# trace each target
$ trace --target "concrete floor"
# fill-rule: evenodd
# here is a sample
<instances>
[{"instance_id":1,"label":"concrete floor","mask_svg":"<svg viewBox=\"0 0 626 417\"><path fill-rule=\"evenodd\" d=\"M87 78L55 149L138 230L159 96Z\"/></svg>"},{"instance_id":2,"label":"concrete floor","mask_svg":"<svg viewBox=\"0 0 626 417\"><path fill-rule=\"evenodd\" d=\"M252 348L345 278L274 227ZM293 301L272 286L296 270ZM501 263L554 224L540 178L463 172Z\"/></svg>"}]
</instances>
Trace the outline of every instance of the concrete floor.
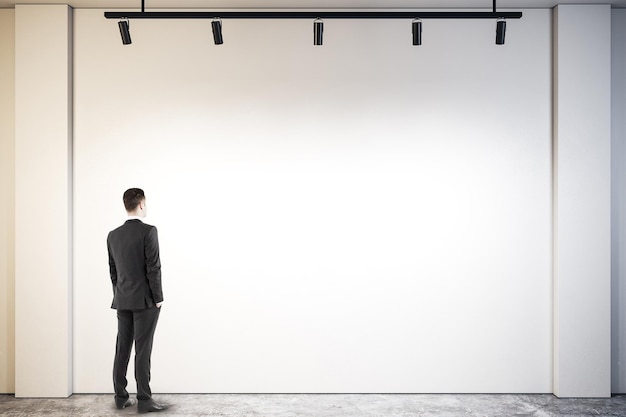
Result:
<instances>
[{"instance_id":1,"label":"concrete floor","mask_svg":"<svg viewBox=\"0 0 626 417\"><path fill-rule=\"evenodd\" d=\"M494 395L410 394L207 394L170 394L155 396L155 400L170 405L169 410L157 414L161 416L290 417L299 417L416 417L437 416L454 417L458 416L489 417L527 416L540 417L563 416L571 417L588 416L626 416L626 396L618 396L608 399L559 399L551 395ZM0 395L0 415L13 417L30 416L62 417L75 416L95 416L99 417L137 415L137 406L122 410L115 409L112 395L74 395L67 399L18 399L9 395Z\"/></svg>"}]
</instances>

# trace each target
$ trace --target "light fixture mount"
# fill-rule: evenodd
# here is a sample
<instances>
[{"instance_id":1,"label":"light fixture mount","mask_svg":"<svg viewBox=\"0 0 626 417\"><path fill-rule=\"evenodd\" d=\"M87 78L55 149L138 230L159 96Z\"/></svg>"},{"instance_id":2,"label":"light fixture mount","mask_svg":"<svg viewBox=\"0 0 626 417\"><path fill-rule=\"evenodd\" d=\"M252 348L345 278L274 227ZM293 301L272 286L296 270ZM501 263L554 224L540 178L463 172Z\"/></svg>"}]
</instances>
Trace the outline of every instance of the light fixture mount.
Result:
<instances>
[{"instance_id":1,"label":"light fixture mount","mask_svg":"<svg viewBox=\"0 0 626 417\"><path fill-rule=\"evenodd\" d=\"M223 42L222 27L222 22L220 17L214 17L214 18L211 23L213 36L215 45L221 45L225 42Z\"/></svg>"},{"instance_id":2,"label":"light fixture mount","mask_svg":"<svg viewBox=\"0 0 626 417\"><path fill-rule=\"evenodd\" d=\"M324 24L323 20L319 17L317 17L314 21L314 44L315 46L319 46L323 45L323 36Z\"/></svg>"},{"instance_id":3,"label":"light fixture mount","mask_svg":"<svg viewBox=\"0 0 626 417\"><path fill-rule=\"evenodd\" d=\"M506 27L506 20L503 18L499 18L496 22L496 45L504 45L505 43Z\"/></svg>"},{"instance_id":4,"label":"light fixture mount","mask_svg":"<svg viewBox=\"0 0 626 417\"><path fill-rule=\"evenodd\" d=\"M419 18L415 18L412 22L412 30L413 44L414 46L418 46L422 45L422 20Z\"/></svg>"},{"instance_id":5,"label":"light fixture mount","mask_svg":"<svg viewBox=\"0 0 626 417\"><path fill-rule=\"evenodd\" d=\"M122 17L118 24L123 45L128 45L132 43L132 41L130 33L130 24L129 20L125 17Z\"/></svg>"}]
</instances>

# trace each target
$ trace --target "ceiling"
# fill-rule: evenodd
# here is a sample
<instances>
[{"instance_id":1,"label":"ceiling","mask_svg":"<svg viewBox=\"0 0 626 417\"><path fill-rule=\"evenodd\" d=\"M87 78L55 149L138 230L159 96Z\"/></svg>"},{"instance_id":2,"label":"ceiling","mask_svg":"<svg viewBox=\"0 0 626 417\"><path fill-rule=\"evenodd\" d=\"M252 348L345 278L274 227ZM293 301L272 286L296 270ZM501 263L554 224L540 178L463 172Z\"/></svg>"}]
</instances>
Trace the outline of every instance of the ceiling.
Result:
<instances>
[{"instance_id":1,"label":"ceiling","mask_svg":"<svg viewBox=\"0 0 626 417\"><path fill-rule=\"evenodd\" d=\"M335 9L339 8L360 9L372 8L387 9L399 8L406 9L422 9L426 8L441 9L451 8L462 9L472 9L477 8L492 9L492 1L488 0L145 0L146 11L157 8L211 8L230 9L239 8L262 9L269 8L292 9ZM0 0L0 8L11 8L16 4L68 4L75 8L106 8L111 9L130 8L140 11L141 5L141 0L21 0ZM626 7L626 0L499 0L497 3L498 9L505 8L523 9L528 8L551 8L558 4L611 4L615 7Z\"/></svg>"}]
</instances>

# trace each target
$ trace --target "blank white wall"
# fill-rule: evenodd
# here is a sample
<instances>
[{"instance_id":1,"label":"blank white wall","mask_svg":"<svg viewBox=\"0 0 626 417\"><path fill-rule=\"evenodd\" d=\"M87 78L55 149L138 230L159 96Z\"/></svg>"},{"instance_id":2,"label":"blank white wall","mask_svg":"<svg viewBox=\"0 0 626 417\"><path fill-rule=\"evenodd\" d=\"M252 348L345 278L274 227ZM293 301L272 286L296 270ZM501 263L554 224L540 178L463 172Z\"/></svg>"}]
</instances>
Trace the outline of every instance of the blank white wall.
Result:
<instances>
[{"instance_id":1,"label":"blank white wall","mask_svg":"<svg viewBox=\"0 0 626 417\"><path fill-rule=\"evenodd\" d=\"M153 389L157 392L552 392L551 175L551 10L525 10L523 19L509 22L506 47L496 47L494 21L425 21L423 47L411 47L410 21L326 21L324 47L313 48L311 21L224 21L224 46L213 46L208 21L131 21L132 46L122 47L116 21L104 20L102 10L75 11L75 230L74 337L75 392L110 392L116 325L115 313L109 309L111 298L105 241L107 232L123 221L122 193L127 187L142 186L148 195L149 222L159 227L165 301L157 333L153 358Z\"/></svg>"},{"instance_id":2,"label":"blank white wall","mask_svg":"<svg viewBox=\"0 0 626 417\"><path fill-rule=\"evenodd\" d=\"M612 122L611 126L612 140L611 146L612 162L612 268L611 272L612 278L612 393L626 393L626 269L624 253L626 242L626 171L624 167L626 162L626 10L615 8L612 12L612 96Z\"/></svg>"},{"instance_id":3,"label":"blank white wall","mask_svg":"<svg viewBox=\"0 0 626 417\"><path fill-rule=\"evenodd\" d=\"M561 397L592 397L611 396L611 329L610 320L611 280L610 276L611 228L610 219L611 197L610 191L611 131L611 5L590 6L572 5L560 5L555 8L555 75L554 140L555 146L554 229L555 233L554 268L554 393Z\"/></svg>"},{"instance_id":4,"label":"blank white wall","mask_svg":"<svg viewBox=\"0 0 626 417\"><path fill-rule=\"evenodd\" d=\"M13 393L15 376L15 310L14 295L15 279L14 246L15 242L14 219L15 189L14 185L15 121L15 107L14 80L15 76L14 41L14 10L0 10L0 197L0 264L0 393Z\"/></svg>"}]
</instances>

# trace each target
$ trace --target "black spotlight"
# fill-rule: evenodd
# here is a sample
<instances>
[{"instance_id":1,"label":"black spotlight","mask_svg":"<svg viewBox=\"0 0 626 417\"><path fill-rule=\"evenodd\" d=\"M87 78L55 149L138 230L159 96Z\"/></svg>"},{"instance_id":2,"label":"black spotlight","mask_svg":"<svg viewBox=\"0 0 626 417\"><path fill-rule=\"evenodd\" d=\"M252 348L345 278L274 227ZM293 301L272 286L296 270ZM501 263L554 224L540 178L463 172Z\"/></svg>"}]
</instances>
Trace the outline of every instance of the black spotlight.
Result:
<instances>
[{"instance_id":1,"label":"black spotlight","mask_svg":"<svg viewBox=\"0 0 626 417\"><path fill-rule=\"evenodd\" d=\"M314 45L319 46L319 45L323 45L323 34L324 24L322 19L321 18L317 18L314 22Z\"/></svg>"},{"instance_id":2,"label":"black spotlight","mask_svg":"<svg viewBox=\"0 0 626 417\"><path fill-rule=\"evenodd\" d=\"M213 20L211 24L212 26L212 30L213 34L214 42L217 46L223 44L222 28L222 24L220 19L218 18L214 20Z\"/></svg>"},{"instance_id":3,"label":"black spotlight","mask_svg":"<svg viewBox=\"0 0 626 417\"><path fill-rule=\"evenodd\" d=\"M497 19L496 36L496 44L499 45L504 45L505 43L506 25L506 21L503 19L499 19L498 21Z\"/></svg>"},{"instance_id":4,"label":"black spotlight","mask_svg":"<svg viewBox=\"0 0 626 417\"><path fill-rule=\"evenodd\" d=\"M132 42L129 30L129 21L127 20L122 20L118 22L118 24L123 45L127 45L132 43Z\"/></svg>"},{"instance_id":5,"label":"black spotlight","mask_svg":"<svg viewBox=\"0 0 626 417\"><path fill-rule=\"evenodd\" d=\"M417 18L413 20L412 25L413 45L422 45L422 23L421 19Z\"/></svg>"}]
</instances>

